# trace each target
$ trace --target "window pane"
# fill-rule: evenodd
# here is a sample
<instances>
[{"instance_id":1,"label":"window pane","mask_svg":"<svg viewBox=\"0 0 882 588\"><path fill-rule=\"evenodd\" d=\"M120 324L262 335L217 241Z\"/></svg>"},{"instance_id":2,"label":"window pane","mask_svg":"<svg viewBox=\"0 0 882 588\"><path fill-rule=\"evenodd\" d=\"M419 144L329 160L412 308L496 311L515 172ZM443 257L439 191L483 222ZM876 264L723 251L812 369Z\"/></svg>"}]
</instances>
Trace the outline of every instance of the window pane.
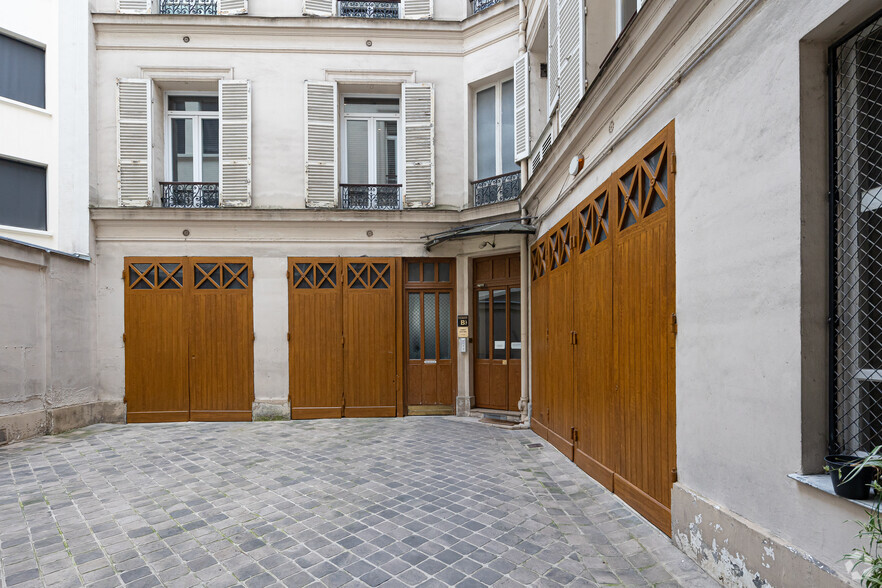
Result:
<instances>
[{"instance_id":1,"label":"window pane","mask_svg":"<svg viewBox=\"0 0 882 588\"><path fill-rule=\"evenodd\" d=\"M420 282L420 263L416 262L417 263L408 263L408 282Z\"/></svg>"},{"instance_id":2,"label":"window pane","mask_svg":"<svg viewBox=\"0 0 882 588\"><path fill-rule=\"evenodd\" d=\"M46 168L8 160L0 158L0 224L10 226L40 230L47 230L47 222Z\"/></svg>"},{"instance_id":3,"label":"window pane","mask_svg":"<svg viewBox=\"0 0 882 588\"><path fill-rule=\"evenodd\" d=\"M493 359L506 359L506 290L493 290L493 337L494 341L493 348Z\"/></svg>"},{"instance_id":4,"label":"window pane","mask_svg":"<svg viewBox=\"0 0 882 588\"><path fill-rule=\"evenodd\" d=\"M618 0L618 32L620 33L628 23L632 16L637 10L637 0Z\"/></svg>"},{"instance_id":5,"label":"window pane","mask_svg":"<svg viewBox=\"0 0 882 588\"><path fill-rule=\"evenodd\" d=\"M436 359L436 302L434 293L425 293L424 297L424 340L425 352L424 359L431 360Z\"/></svg>"},{"instance_id":6,"label":"window pane","mask_svg":"<svg viewBox=\"0 0 882 588\"><path fill-rule=\"evenodd\" d=\"M438 282L450 282L450 263L438 263Z\"/></svg>"},{"instance_id":7,"label":"window pane","mask_svg":"<svg viewBox=\"0 0 882 588\"><path fill-rule=\"evenodd\" d=\"M477 293L478 298L477 303L476 341L477 359L489 359L489 331L490 313L489 291L482 290Z\"/></svg>"},{"instance_id":8,"label":"window pane","mask_svg":"<svg viewBox=\"0 0 882 588\"><path fill-rule=\"evenodd\" d=\"M477 126L476 133L477 151L476 155L477 163L477 179L492 177L496 175L496 111L495 86L477 93Z\"/></svg>"},{"instance_id":9,"label":"window pane","mask_svg":"<svg viewBox=\"0 0 882 588\"><path fill-rule=\"evenodd\" d=\"M369 175L368 120L346 120L347 179L345 183L356 184L370 184Z\"/></svg>"},{"instance_id":10,"label":"window pane","mask_svg":"<svg viewBox=\"0 0 882 588\"><path fill-rule=\"evenodd\" d=\"M510 323L510 359L521 359L521 301L520 303L521 295L520 288L511 288L509 305L510 307L509 317Z\"/></svg>"},{"instance_id":11,"label":"window pane","mask_svg":"<svg viewBox=\"0 0 882 588\"><path fill-rule=\"evenodd\" d=\"M202 182L219 182L219 164L218 133L219 119L204 118L202 122Z\"/></svg>"},{"instance_id":12,"label":"window pane","mask_svg":"<svg viewBox=\"0 0 882 588\"><path fill-rule=\"evenodd\" d=\"M194 182L193 131L193 119L172 119L172 180L183 182Z\"/></svg>"},{"instance_id":13,"label":"window pane","mask_svg":"<svg viewBox=\"0 0 882 588\"><path fill-rule=\"evenodd\" d=\"M514 139L514 102L513 79L503 83L501 87L501 110L502 128L501 132L502 148L502 173L510 173L520 170L519 165L515 162Z\"/></svg>"},{"instance_id":14,"label":"window pane","mask_svg":"<svg viewBox=\"0 0 882 588\"><path fill-rule=\"evenodd\" d=\"M398 164L397 155L398 150L397 145L397 121L376 121L376 162L377 166L376 175L378 184L398 184L397 167Z\"/></svg>"},{"instance_id":15,"label":"window pane","mask_svg":"<svg viewBox=\"0 0 882 588\"><path fill-rule=\"evenodd\" d=\"M439 293L439 333L440 337L439 346L439 359L445 360L450 358L451 322L450 293Z\"/></svg>"},{"instance_id":16,"label":"window pane","mask_svg":"<svg viewBox=\"0 0 882 588\"><path fill-rule=\"evenodd\" d=\"M435 265L432 263L425 263L423 266L423 281L428 282L435 282Z\"/></svg>"},{"instance_id":17,"label":"window pane","mask_svg":"<svg viewBox=\"0 0 882 588\"><path fill-rule=\"evenodd\" d=\"M409 359L416 360L421 359L420 330L420 297L419 293L409 293L408 300L409 346Z\"/></svg>"},{"instance_id":18,"label":"window pane","mask_svg":"<svg viewBox=\"0 0 882 588\"><path fill-rule=\"evenodd\" d=\"M399 102L398 98L362 98L346 97L344 100L344 114L360 114L364 113L371 114L384 114L388 113L397 114L399 111Z\"/></svg>"},{"instance_id":19,"label":"window pane","mask_svg":"<svg viewBox=\"0 0 882 588\"><path fill-rule=\"evenodd\" d=\"M42 108L45 108L45 54L44 50L13 38L0 34L0 96Z\"/></svg>"},{"instance_id":20,"label":"window pane","mask_svg":"<svg viewBox=\"0 0 882 588\"><path fill-rule=\"evenodd\" d=\"M168 111L189 111L218 112L218 96L168 96Z\"/></svg>"}]
</instances>

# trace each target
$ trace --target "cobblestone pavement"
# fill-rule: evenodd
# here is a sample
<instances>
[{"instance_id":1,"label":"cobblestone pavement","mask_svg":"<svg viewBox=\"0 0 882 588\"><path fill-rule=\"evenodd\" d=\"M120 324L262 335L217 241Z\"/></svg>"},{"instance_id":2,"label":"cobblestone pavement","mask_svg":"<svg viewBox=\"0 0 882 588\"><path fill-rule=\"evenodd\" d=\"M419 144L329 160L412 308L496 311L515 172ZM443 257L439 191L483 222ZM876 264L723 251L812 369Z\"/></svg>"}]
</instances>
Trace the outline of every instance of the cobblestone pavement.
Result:
<instances>
[{"instance_id":1,"label":"cobblestone pavement","mask_svg":"<svg viewBox=\"0 0 882 588\"><path fill-rule=\"evenodd\" d=\"M0 586L248 586L497 586L536 585L717 586L661 534L530 431L501 429L454 417L415 417L403 419L356 419L259 423L193 423L145 425L97 425L58 436L41 438L0 448Z\"/></svg>"}]
</instances>

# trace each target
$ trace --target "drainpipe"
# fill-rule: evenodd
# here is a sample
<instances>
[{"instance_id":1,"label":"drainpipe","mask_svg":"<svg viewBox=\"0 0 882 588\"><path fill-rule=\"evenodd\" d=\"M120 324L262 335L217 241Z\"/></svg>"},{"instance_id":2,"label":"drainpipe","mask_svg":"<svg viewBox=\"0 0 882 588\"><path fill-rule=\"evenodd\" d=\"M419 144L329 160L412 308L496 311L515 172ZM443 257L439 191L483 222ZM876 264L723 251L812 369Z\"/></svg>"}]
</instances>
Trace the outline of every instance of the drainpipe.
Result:
<instances>
[{"instance_id":1,"label":"drainpipe","mask_svg":"<svg viewBox=\"0 0 882 588\"><path fill-rule=\"evenodd\" d=\"M530 348L531 334L529 330L529 299L530 273L528 236L524 235L521 240L520 248L521 300L520 318L521 322L521 395L518 405L522 425L529 426L530 406ZM526 0L519 0L518 38L519 57L528 52L527 41L527 13ZM527 185L529 157L520 161L521 171L521 186Z\"/></svg>"}]
</instances>

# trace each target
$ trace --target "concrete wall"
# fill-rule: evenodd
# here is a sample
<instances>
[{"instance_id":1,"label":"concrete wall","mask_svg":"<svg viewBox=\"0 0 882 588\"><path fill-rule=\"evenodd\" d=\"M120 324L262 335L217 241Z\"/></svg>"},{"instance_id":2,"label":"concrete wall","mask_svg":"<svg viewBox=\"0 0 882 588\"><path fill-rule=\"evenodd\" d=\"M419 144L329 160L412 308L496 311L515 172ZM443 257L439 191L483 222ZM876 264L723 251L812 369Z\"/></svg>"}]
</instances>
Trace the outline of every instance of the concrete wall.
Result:
<instances>
[{"instance_id":1,"label":"concrete wall","mask_svg":"<svg viewBox=\"0 0 882 588\"><path fill-rule=\"evenodd\" d=\"M89 149L89 77L91 20L87 0L31 0L5 12L0 29L29 42L45 48L46 108L37 108L0 97L0 156L43 166L47 168L47 227L45 231L0 226L0 235L40 246L72 253L89 255Z\"/></svg>"},{"instance_id":2,"label":"concrete wall","mask_svg":"<svg viewBox=\"0 0 882 588\"><path fill-rule=\"evenodd\" d=\"M787 478L793 472L818 473L825 446L826 358L824 321L826 218L824 48L878 8L878 3L840 0L763 0L756 2L648 2L554 147L551 160L531 179L524 196L528 213L541 216L540 236L671 120L676 122L676 288L678 325L676 360L678 486L674 494L674 536L679 545L729 585L836 585L846 571L839 559L856 545L855 526L844 521L865 517L860 507ZM586 169L573 180L567 176L566 163L578 153L586 155ZM805 562L823 574L806 575Z\"/></svg>"},{"instance_id":3,"label":"concrete wall","mask_svg":"<svg viewBox=\"0 0 882 588\"><path fill-rule=\"evenodd\" d=\"M102 403L97 384L95 347L96 333L94 265L88 261L38 249L31 246L0 240L0 282L3 286L0 298L0 323L3 327L0 342L0 443L17 440L40 434L59 432L97 422L123 420L122 403Z\"/></svg>"}]
</instances>

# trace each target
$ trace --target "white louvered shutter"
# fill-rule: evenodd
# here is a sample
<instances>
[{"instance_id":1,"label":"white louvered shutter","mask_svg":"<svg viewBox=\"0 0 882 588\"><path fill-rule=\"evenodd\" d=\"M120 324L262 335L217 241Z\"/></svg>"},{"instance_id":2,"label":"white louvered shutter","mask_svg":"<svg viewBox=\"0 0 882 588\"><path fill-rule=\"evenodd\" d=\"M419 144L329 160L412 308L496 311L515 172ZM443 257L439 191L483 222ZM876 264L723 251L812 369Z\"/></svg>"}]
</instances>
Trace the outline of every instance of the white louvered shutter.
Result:
<instances>
[{"instance_id":1,"label":"white louvered shutter","mask_svg":"<svg viewBox=\"0 0 882 588\"><path fill-rule=\"evenodd\" d=\"M303 14L306 15L320 16L327 17L334 16L336 11L336 4L335 0L304 0L303 7Z\"/></svg>"},{"instance_id":2,"label":"white louvered shutter","mask_svg":"<svg viewBox=\"0 0 882 588\"><path fill-rule=\"evenodd\" d=\"M118 0L118 12L121 13L144 14L151 12L152 4L152 0Z\"/></svg>"},{"instance_id":3,"label":"white louvered shutter","mask_svg":"<svg viewBox=\"0 0 882 588\"><path fill-rule=\"evenodd\" d=\"M404 141L404 160L405 166L403 191L405 208L433 207L435 199L434 132L434 89L431 83L404 83L402 87Z\"/></svg>"},{"instance_id":4,"label":"white louvered shutter","mask_svg":"<svg viewBox=\"0 0 882 588\"><path fill-rule=\"evenodd\" d=\"M515 147L515 161L519 161L530 156L530 122L529 117L530 113L529 100L529 53L524 53L514 63L514 125Z\"/></svg>"},{"instance_id":5,"label":"white louvered shutter","mask_svg":"<svg viewBox=\"0 0 882 588\"><path fill-rule=\"evenodd\" d=\"M117 86L118 183L119 206L149 206L152 201L152 164L150 130L151 126L151 115L152 81L148 79L118 79Z\"/></svg>"},{"instance_id":6,"label":"white louvered shutter","mask_svg":"<svg viewBox=\"0 0 882 588\"><path fill-rule=\"evenodd\" d=\"M220 205L224 207L247 207L251 205L251 83L247 80L220 80L219 87L220 131L219 135L220 153L220 176L219 195Z\"/></svg>"},{"instance_id":7,"label":"white louvered shutter","mask_svg":"<svg viewBox=\"0 0 882 588\"><path fill-rule=\"evenodd\" d=\"M558 73L558 50L559 46L558 39L558 33L559 25L557 17L558 0L549 0L548 5L548 34L549 38L547 62L547 94L548 116L550 120L558 99L558 86L559 82Z\"/></svg>"},{"instance_id":8,"label":"white louvered shutter","mask_svg":"<svg viewBox=\"0 0 882 588\"><path fill-rule=\"evenodd\" d=\"M306 100L305 127L305 190L307 207L322 208L333 208L337 206L338 171L337 166L337 87L335 82L307 81L305 85Z\"/></svg>"},{"instance_id":9,"label":"white louvered shutter","mask_svg":"<svg viewBox=\"0 0 882 588\"><path fill-rule=\"evenodd\" d=\"M402 12L401 17L405 19L431 19L433 15L433 0L402 0L401 4Z\"/></svg>"},{"instance_id":10,"label":"white louvered shutter","mask_svg":"<svg viewBox=\"0 0 882 588\"><path fill-rule=\"evenodd\" d=\"M247 14L248 10L248 0L218 0L217 10L219 15L232 15Z\"/></svg>"},{"instance_id":11,"label":"white louvered shutter","mask_svg":"<svg viewBox=\"0 0 882 588\"><path fill-rule=\"evenodd\" d=\"M558 0L558 20L560 25L558 33L559 53L559 102L558 111L559 129L563 127L583 96L585 89L585 77L584 0Z\"/></svg>"}]
</instances>

